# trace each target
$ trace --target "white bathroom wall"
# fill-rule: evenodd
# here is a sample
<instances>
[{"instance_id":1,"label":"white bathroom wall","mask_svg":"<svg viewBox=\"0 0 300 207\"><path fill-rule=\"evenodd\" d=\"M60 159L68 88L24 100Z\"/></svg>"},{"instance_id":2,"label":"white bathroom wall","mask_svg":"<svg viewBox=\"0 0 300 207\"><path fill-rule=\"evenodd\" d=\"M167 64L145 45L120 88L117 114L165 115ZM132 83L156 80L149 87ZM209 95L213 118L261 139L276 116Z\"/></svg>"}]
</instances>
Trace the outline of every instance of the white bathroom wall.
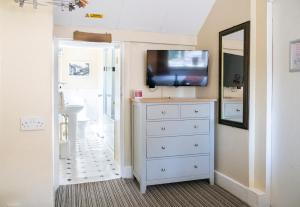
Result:
<instances>
[{"instance_id":1,"label":"white bathroom wall","mask_svg":"<svg viewBox=\"0 0 300 207\"><path fill-rule=\"evenodd\" d=\"M84 109L79 113L78 119L79 121L90 120L98 120L102 113L101 111L102 107L102 97L99 96L103 90L102 86L103 60L103 48L76 46L64 46L60 48L59 59L59 80L62 84L62 90L64 94L65 104L74 105L83 105ZM77 77L69 75L69 63L73 62L86 62L90 63L90 72L89 76L85 77Z\"/></svg>"},{"instance_id":2,"label":"white bathroom wall","mask_svg":"<svg viewBox=\"0 0 300 207\"><path fill-rule=\"evenodd\" d=\"M101 72L100 68L103 64L102 63L103 56L102 52L102 48L91 47L81 46L64 46L61 48L60 57L61 60L60 65L60 81L66 83L64 86L64 89L98 89L101 78ZM90 63L90 75L88 76L81 77L69 76L69 63L73 62L85 62Z\"/></svg>"}]
</instances>

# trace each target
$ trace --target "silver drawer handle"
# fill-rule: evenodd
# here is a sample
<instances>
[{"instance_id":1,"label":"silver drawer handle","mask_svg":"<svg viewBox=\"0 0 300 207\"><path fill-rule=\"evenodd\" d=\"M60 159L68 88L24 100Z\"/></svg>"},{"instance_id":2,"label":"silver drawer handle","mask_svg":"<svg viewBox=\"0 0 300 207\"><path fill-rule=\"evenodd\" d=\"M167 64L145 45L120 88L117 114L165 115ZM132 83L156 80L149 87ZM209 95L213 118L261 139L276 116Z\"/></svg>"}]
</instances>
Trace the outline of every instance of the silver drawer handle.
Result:
<instances>
[{"instance_id":1,"label":"silver drawer handle","mask_svg":"<svg viewBox=\"0 0 300 207\"><path fill-rule=\"evenodd\" d=\"M199 127L196 125L194 125L194 128L197 129Z\"/></svg>"},{"instance_id":2,"label":"silver drawer handle","mask_svg":"<svg viewBox=\"0 0 300 207\"><path fill-rule=\"evenodd\" d=\"M164 150L167 148L164 146L162 146L161 149Z\"/></svg>"},{"instance_id":3,"label":"silver drawer handle","mask_svg":"<svg viewBox=\"0 0 300 207\"><path fill-rule=\"evenodd\" d=\"M167 129L165 127L161 127L161 130L164 131Z\"/></svg>"},{"instance_id":4,"label":"silver drawer handle","mask_svg":"<svg viewBox=\"0 0 300 207\"><path fill-rule=\"evenodd\" d=\"M166 170L167 169L163 168L162 167L161 172L165 172Z\"/></svg>"},{"instance_id":5,"label":"silver drawer handle","mask_svg":"<svg viewBox=\"0 0 300 207\"><path fill-rule=\"evenodd\" d=\"M196 147L200 146L198 144L194 144L195 148Z\"/></svg>"},{"instance_id":6,"label":"silver drawer handle","mask_svg":"<svg viewBox=\"0 0 300 207\"><path fill-rule=\"evenodd\" d=\"M197 169L199 167L196 165L194 165L194 168Z\"/></svg>"}]
</instances>

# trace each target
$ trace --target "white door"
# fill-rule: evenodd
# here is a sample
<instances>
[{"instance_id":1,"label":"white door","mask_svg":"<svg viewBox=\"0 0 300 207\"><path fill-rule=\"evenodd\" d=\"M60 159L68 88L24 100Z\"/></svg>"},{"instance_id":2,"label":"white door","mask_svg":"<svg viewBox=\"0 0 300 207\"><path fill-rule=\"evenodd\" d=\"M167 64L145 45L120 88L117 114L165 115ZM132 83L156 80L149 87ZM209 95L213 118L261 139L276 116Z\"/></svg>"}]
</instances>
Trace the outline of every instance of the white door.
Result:
<instances>
[{"instance_id":1,"label":"white door","mask_svg":"<svg viewBox=\"0 0 300 207\"><path fill-rule=\"evenodd\" d=\"M114 97L115 99L114 88L115 84L114 83L115 79L114 74L115 76L114 57L114 52L113 48L106 48L104 51L104 61L103 78L104 76L103 85L104 83L103 90L103 105L104 109L103 124L103 128L104 138L105 142L114 154L114 104L115 102Z\"/></svg>"}]
</instances>

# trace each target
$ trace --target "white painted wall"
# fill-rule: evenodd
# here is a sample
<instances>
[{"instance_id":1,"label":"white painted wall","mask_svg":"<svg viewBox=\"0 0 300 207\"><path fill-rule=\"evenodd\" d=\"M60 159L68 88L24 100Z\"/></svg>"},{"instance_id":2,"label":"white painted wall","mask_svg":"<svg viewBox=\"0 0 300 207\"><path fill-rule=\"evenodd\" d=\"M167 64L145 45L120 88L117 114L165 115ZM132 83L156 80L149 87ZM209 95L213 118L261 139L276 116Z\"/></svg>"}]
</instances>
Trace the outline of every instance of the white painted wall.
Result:
<instances>
[{"instance_id":1,"label":"white painted wall","mask_svg":"<svg viewBox=\"0 0 300 207\"><path fill-rule=\"evenodd\" d=\"M73 39L73 31L80 31L96 33L111 33L112 35L113 41L129 42L133 42L156 43L166 44L185 45L197 45L197 37L193 35L166 34L162 33L152 32L146 32L126 30L110 30L106 29L100 30L96 27L71 26L62 26L54 25L54 34L56 38Z\"/></svg>"},{"instance_id":2,"label":"white painted wall","mask_svg":"<svg viewBox=\"0 0 300 207\"><path fill-rule=\"evenodd\" d=\"M299 148L300 144L300 129L299 125L300 121L300 98L299 94L300 82L300 73L289 73L289 42L296 39L300 39L300 15L299 11L300 5L300 0L276 0L273 4L274 39L273 43L274 47L273 68L273 110L272 115L273 119L272 142L272 172L271 195L271 201L272 207L298 207L300 202L299 191L300 193L300 152Z\"/></svg>"},{"instance_id":3,"label":"white painted wall","mask_svg":"<svg viewBox=\"0 0 300 207\"><path fill-rule=\"evenodd\" d=\"M251 0L251 23L250 68L250 97L249 120L249 187L258 189L261 191L266 191L266 128L267 124L266 120L267 112L267 0Z\"/></svg>"},{"instance_id":4,"label":"white painted wall","mask_svg":"<svg viewBox=\"0 0 300 207\"><path fill-rule=\"evenodd\" d=\"M53 187L53 175L52 128L52 34L52 11L51 7L42 7L37 10L33 10L29 5L22 9L18 8L12 0L2 0L0 8L1 19L0 34L1 49L0 76L1 114L0 118L1 122L0 141L0 206L7 204L19 204L20 207L52 207L54 202ZM39 116L44 118L47 123L44 131L25 132L20 130L20 118L24 116Z\"/></svg>"},{"instance_id":5,"label":"white painted wall","mask_svg":"<svg viewBox=\"0 0 300 207\"><path fill-rule=\"evenodd\" d=\"M207 88L199 88L197 91L197 96L201 98L218 98L219 64L218 58L219 56L219 32L221 31L250 20L250 0L216 0L216 2L212 9L212 10L198 35L198 49L208 49L210 53L209 83ZM246 186L249 184L249 156L248 149L249 135L248 131L223 125L217 124L216 129L215 160L216 170L229 177Z\"/></svg>"}]
</instances>

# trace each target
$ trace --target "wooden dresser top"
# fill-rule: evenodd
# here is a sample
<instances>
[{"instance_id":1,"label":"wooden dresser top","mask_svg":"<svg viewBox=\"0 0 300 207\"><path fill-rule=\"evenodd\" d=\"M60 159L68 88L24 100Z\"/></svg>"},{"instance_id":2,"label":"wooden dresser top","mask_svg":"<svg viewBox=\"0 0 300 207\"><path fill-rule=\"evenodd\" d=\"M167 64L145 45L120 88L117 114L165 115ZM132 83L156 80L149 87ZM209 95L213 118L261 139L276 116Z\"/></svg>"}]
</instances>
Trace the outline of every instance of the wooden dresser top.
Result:
<instances>
[{"instance_id":1,"label":"wooden dresser top","mask_svg":"<svg viewBox=\"0 0 300 207\"><path fill-rule=\"evenodd\" d=\"M131 101L137 103L178 103L189 102L193 103L193 102L197 103L202 102L215 102L218 100L214 99L209 99L191 98L142 98L136 99L132 98Z\"/></svg>"}]
</instances>

